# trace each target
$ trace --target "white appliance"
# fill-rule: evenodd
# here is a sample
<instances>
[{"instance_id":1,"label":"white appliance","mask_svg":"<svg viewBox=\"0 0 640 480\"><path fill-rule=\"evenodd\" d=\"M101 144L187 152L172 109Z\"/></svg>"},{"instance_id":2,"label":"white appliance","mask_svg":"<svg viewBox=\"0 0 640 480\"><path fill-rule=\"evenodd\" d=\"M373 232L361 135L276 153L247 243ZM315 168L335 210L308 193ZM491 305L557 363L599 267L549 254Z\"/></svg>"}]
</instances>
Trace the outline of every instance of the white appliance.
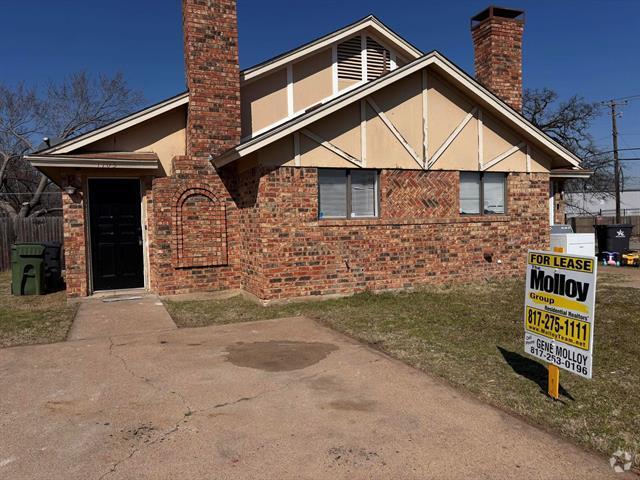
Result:
<instances>
[{"instance_id":1,"label":"white appliance","mask_svg":"<svg viewBox=\"0 0 640 480\"><path fill-rule=\"evenodd\" d=\"M595 234L579 233L556 233L551 235L550 246L551 246L550 250L553 251L555 246L563 248L563 253L579 255L595 256Z\"/></svg>"}]
</instances>

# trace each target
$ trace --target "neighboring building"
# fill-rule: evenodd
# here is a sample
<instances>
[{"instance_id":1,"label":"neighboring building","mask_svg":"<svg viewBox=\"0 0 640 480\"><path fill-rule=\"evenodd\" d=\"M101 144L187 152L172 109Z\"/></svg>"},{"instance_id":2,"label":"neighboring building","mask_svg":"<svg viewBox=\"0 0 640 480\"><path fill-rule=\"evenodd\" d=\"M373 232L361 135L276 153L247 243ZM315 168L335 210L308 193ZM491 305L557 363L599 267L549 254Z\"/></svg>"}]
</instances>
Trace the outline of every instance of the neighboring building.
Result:
<instances>
[{"instance_id":1,"label":"neighboring building","mask_svg":"<svg viewBox=\"0 0 640 480\"><path fill-rule=\"evenodd\" d=\"M98 290L141 287L163 294L240 288L263 300L413 287L431 283L460 282L521 274L526 248L546 248L549 241L549 223L563 210L552 194L565 178L587 175L577 158L521 117L521 47L524 24L521 11L491 7L471 19L477 81L436 51L424 54L372 16L241 72L238 65L236 4L230 0L183 0L187 91L114 123L30 156L31 163L63 187L68 296L84 296Z\"/></svg>"},{"instance_id":2,"label":"neighboring building","mask_svg":"<svg viewBox=\"0 0 640 480\"><path fill-rule=\"evenodd\" d=\"M565 193L566 211L566 216L570 218L584 216L608 216L615 215L615 197L613 192L609 192L607 195L587 193ZM628 190L621 192L620 199L620 203L621 213L623 216L640 215L640 189L638 190Z\"/></svg>"}]
</instances>

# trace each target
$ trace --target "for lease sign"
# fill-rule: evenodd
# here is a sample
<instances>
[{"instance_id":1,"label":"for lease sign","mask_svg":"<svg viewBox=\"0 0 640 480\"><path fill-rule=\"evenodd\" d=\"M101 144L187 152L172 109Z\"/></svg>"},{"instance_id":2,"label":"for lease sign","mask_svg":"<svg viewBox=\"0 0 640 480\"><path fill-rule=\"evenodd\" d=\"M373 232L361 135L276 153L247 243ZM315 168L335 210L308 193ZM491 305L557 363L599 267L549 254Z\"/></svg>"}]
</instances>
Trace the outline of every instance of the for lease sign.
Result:
<instances>
[{"instance_id":1,"label":"for lease sign","mask_svg":"<svg viewBox=\"0 0 640 480\"><path fill-rule=\"evenodd\" d=\"M525 352L568 371L587 378L592 378L592 363L597 263L595 257L570 255L565 254L530 250L527 259L526 290L524 316L525 342Z\"/></svg>"}]
</instances>

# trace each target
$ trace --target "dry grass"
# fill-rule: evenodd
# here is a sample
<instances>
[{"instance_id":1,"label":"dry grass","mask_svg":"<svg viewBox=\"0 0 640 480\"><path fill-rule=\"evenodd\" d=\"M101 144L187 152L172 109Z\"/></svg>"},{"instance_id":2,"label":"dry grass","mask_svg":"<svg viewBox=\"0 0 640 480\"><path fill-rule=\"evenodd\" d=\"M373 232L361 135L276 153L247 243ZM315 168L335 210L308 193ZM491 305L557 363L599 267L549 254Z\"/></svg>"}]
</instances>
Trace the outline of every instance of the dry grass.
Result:
<instances>
[{"instance_id":1,"label":"dry grass","mask_svg":"<svg viewBox=\"0 0 640 480\"><path fill-rule=\"evenodd\" d=\"M609 455L618 448L640 455L640 301L640 292L636 289L611 287L611 277L599 287L596 313L594 379L586 380L565 372L561 374L562 398L556 403L546 396L547 372L543 364L524 355L522 319L524 288L521 282L496 283L474 288L461 287L395 294L362 294L338 300L267 307L261 307L239 297L218 301L167 302L168 310L178 325L184 327L265 319L304 314L349 335L371 344L412 365L445 378L453 384L466 389L485 401L523 416L533 422L556 431L580 444Z\"/></svg>"},{"instance_id":2,"label":"dry grass","mask_svg":"<svg viewBox=\"0 0 640 480\"><path fill-rule=\"evenodd\" d=\"M10 292L10 272L1 272L0 277L0 347L58 342L65 339L77 310L77 305L67 305L64 291L38 296L13 296Z\"/></svg>"}]
</instances>

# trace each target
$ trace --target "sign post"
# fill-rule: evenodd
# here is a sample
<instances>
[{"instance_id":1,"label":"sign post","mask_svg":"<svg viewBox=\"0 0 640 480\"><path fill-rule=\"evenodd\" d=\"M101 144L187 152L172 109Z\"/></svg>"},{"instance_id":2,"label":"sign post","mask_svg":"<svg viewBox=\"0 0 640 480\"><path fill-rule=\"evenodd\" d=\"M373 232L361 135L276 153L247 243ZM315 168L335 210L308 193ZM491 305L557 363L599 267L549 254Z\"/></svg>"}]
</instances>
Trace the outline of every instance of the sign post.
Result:
<instances>
[{"instance_id":1,"label":"sign post","mask_svg":"<svg viewBox=\"0 0 640 480\"><path fill-rule=\"evenodd\" d=\"M592 365L595 297L597 266L596 257L572 255L556 252L535 251L530 250L527 255L527 267L524 318L525 342L525 352L544 361L549 363L548 370L549 379L548 394L556 400L559 396L559 368L587 378L592 378Z\"/></svg>"}]
</instances>

